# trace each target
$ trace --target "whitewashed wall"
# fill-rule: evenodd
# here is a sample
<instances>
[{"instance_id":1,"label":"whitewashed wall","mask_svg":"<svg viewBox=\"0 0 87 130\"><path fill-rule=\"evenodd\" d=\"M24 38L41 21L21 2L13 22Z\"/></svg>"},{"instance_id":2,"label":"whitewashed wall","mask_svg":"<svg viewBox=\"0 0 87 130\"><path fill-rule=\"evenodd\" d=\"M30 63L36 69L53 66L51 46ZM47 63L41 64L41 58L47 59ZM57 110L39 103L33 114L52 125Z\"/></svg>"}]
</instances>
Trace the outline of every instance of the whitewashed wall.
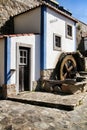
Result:
<instances>
[{"instance_id":1,"label":"whitewashed wall","mask_svg":"<svg viewBox=\"0 0 87 130\"><path fill-rule=\"evenodd\" d=\"M76 32L75 28L76 29L74 21L71 20L64 16L59 14L53 10L48 8L47 9L47 14L46 19L47 17L46 25L47 29L46 30L46 69L51 69L55 68L55 66L57 62L58 57L60 56L61 52L71 52L76 51ZM30 11L17 16L14 19L14 23L15 33L29 33L31 32L36 33L40 33L41 12L41 8L35 8L37 9L33 10ZM55 33L61 36L62 40L61 47L61 51L57 51L53 49L53 34ZM73 39L66 38L66 24L68 24L72 25L73 35ZM51 57L51 61L50 59L49 57Z\"/></svg>"},{"instance_id":2,"label":"whitewashed wall","mask_svg":"<svg viewBox=\"0 0 87 130\"><path fill-rule=\"evenodd\" d=\"M47 50L47 56L46 60L47 64L46 65L47 69L51 69L56 67L55 66L57 62L57 60L59 56L61 53L62 52L71 52L76 51L76 39L75 26L74 22L63 16L48 8L47 11L47 39L46 43L47 42L46 46ZM55 33L61 36L62 40L61 47L61 51L57 51L53 49L53 33ZM67 38L66 37L66 33L65 29L66 27L66 23L67 23L71 25L72 25L73 29L73 38L72 40Z\"/></svg>"},{"instance_id":3,"label":"whitewashed wall","mask_svg":"<svg viewBox=\"0 0 87 130\"><path fill-rule=\"evenodd\" d=\"M0 39L0 86L4 84L4 39Z\"/></svg>"},{"instance_id":4,"label":"whitewashed wall","mask_svg":"<svg viewBox=\"0 0 87 130\"><path fill-rule=\"evenodd\" d=\"M17 57L18 59L17 54L17 46L19 46L24 45L22 46L31 48L31 88L32 86L32 81L35 81L39 79L40 77L40 36L38 35L29 35L31 36L27 36L13 37L11 39L11 69L16 69L16 71L12 74L11 79L11 84L13 84L17 83Z\"/></svg>"},{"instance_id":5,"label":"whitewashed wall","mask_svg":"<svg viewBox=\"0 0 87 130\"><path fill-rule=\"evenodd\" d=\"M14 18L14 29L15 33L40 33L40 8L36 8L36 9L30 11L22 14L15 17Z\"/></svg>"}]
</instances>

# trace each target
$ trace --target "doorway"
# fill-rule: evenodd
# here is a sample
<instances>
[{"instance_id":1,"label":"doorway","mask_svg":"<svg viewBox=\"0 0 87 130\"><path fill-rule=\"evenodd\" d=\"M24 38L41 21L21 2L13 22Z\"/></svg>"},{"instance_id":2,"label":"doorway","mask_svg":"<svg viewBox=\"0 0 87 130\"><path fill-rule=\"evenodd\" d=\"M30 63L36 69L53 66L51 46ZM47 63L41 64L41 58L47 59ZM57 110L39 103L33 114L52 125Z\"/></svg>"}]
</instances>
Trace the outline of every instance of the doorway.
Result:
<instances>
[{"instance_id":1,"label":"doorway","mask_svg":"<svg viewBox=\"0 0 87 130\"><path fill-rule=\"evenodd\" d=\"M32 49L25 47L19 47L19 92L28 91L30 90L30 50Z\"/></svg>"}]
</instances>

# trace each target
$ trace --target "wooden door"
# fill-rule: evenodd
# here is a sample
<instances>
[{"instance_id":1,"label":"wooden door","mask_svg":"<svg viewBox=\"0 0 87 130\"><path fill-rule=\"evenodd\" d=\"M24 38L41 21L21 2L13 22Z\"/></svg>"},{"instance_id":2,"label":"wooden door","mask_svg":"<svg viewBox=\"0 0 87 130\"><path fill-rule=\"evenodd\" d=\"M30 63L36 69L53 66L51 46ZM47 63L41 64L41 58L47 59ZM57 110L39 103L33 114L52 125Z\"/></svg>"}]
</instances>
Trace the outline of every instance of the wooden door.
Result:
<instances>
[{"instance_id":1,"label":"wooden door","mask_svg":"<svg viewBox=\"0 0 87 130\"><path fill-rule=\"evenodd\" d=\"M19 47L19 90L20 92L25 91L29 91L30 81L30 49L28 48L23 47Z\"/></svg>"}]
</instances>

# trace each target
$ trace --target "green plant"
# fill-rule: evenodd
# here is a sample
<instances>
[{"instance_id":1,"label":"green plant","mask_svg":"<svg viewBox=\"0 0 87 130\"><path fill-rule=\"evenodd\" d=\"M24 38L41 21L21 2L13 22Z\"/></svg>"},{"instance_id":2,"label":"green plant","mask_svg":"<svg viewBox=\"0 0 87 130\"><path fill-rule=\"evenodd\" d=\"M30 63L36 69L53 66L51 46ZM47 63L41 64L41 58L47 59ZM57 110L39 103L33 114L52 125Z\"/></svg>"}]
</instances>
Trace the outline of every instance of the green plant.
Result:
<instances>
[{"instance_id":1,"label":"green plant","mask_svg":"<svg viewBox=\"0 0 87 130\"><path fill-rule=\"evenodd\" d=\"M81 26L79 24L77 27L78 30L81 30Z\"/></svg>"}]
</instances>

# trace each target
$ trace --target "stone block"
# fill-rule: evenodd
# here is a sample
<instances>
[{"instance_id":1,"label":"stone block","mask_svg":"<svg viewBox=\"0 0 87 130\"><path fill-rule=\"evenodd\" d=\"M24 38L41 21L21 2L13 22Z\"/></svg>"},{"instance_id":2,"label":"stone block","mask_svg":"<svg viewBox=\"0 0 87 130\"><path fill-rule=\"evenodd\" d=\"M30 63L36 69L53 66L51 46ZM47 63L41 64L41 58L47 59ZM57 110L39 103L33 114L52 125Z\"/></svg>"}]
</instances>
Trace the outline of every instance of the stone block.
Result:
<instances>
[{"instance_id":1,"label":"stone block","mask_svg":"<svg viewBox=\"0 0 87 130\"><path fill-rule=\"evenodd\" d=\"M7 85L7 93L8 97L10 95L16 95L16 85L14 84L9 84L11 85Z\"/></svg>"},{"instance_id":2,"label":"stone block","mask_svg":"<svg viewBox=\"0 0 87 130\"><path fill-rule=\"evenodd\" d=\"M72 84L74 85L70 84L62 84L61 88L62 90L62 92L70 94L74 94L84 92L84 88L86 84L87 83L81 83L77 84Z\"/></svg>"},{"instance_id":3,"label":"stone block","mask_svg":"<svg viewBox=\"0 0 87 130\"><path fill-rule=\"evenodd\" d=\"M12 95L16 95L16 85L14 84L6 85L5 83L2 87L2 95L5 100L8 96Z\"/></svg>"},{"instance_id":4,"label":"stone block","mask_svg":"<svg viewBox=\"0 0 87 130\"><path fill-rule=\"evenodd\" d=\"M52 74L54 70L52 69L46 69L48 70L43 70L40 72L42 80L43 79L50 79L52 76Z\"/></svg>"}]
</instances>

